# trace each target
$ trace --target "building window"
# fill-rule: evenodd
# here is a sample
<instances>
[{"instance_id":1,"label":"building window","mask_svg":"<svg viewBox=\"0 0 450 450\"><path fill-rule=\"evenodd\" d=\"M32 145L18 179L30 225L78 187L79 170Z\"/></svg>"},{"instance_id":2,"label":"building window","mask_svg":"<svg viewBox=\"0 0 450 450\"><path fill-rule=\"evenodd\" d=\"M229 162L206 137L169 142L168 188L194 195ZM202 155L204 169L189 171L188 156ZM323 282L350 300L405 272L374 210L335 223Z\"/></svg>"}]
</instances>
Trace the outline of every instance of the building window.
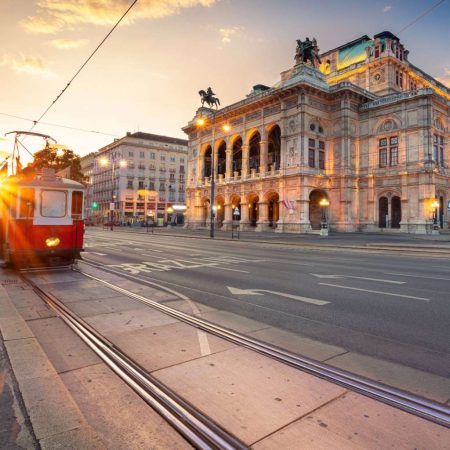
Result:
<instances>
[{"instance_id":1,"label":"building window","mask_svg":"<svg viewBox=\"0 0 450 450\"><path fill-rule=\"evenodd\" d=\"M140 151L140 158L145 158L145 154L144 151Z\"/></svg>"},{"instance_id":2,"label":"building window","mask_svg":"<svg viewBox=\"0 0 450 450\"><path fill-rule=\"evenodd\" d=\"M176 157L172 156L171 158L170 156L170 161L174 163L176 162Z\"/></svg>"},{"instance_id":3,"label":"building window","mask_svg":"<svg viewBox=\"0 0 450 450\"><path fill-rule=\"evenodd\" d=\"M160 155L160 160L163 161L165 161L165 155L160 154L162 155Z\"/></svg>"},{"instance_id":4,"label":"building window","mask_svg":"<svg viewBox=\"0 0 450 450\"><path fill-rule=\"evenodd\" d=\"M133 151L129 151L128 157L129 156L130 157L134 157L134 152Z\"/></svg>"},{"instance_id":5,"label":"building window","mask_svg":"<svg viewBox=\"0 0 450 450\"><path fill-rule=\"evenodd\" d=\"M156 158L156 156L154 152L150 153L150 158L151 160L155 160Z\"/></svg>"},{"instance_id":6,"label":"building window","mask_svg":"<svg viewBox=\"0 0 450 450\"><path fill-rule=\"evenodd\" d=\"M313 139L309 139L308 142L309 149L308 156L308 166L314 168L315 166L315 140Z\"/></svg>"},{"instance_id":7,"label":"building window","mask_svg":"<svg viewBox=\"0 0 450 450\"><path fill-rule=\"evenodd\" d=\"M435 134L433 137L433 159L436 163L437 165L444 166L444 137Z\"/></svg>"},{"instance_id":8,"label":"building window","mask_svg":"<svg viewBox=\"0 0 450 450\"><path fill-rule=\"evenodd\" d=\"M180 173L185 173L185 169L184 165L180 165L179 170Z\"/></svg>"},{"instance_id":9,"label":"building window","mask_svg":"<svg viewBox=\"0 0 450 450\"><path fill-rule=\"evenodd\" d=\"M144 183L143 181L139 181L138 184L138 189L144 189Z\"/></svg>"},{"instance_id":10,"label":"building window","mask_svg":"<svg viewBox=\"0 0 450 450\"><path fill-rule=\"evenodd\" d=\"M133 189L133 182L132 180L128 180L127 185L127 189Z\"/></svg>"},{"instance_id":11,"label":"building window","mask_svg":"<svg viewBox=\"0 0 450 450\"><path fill-rule=\"evenodd\" d=\"M389 156L389 165L394 166L398 165L398 137L394 136L396 137L384 138L379 140L379 168L386 167L388 164L388 154Z\"/></svg>"},{"instance_id":12,"label":"building window","mask_svg":"<svg viewBox=\"0 0 450 450\"><path fill-rule=\"evenodd\" d=\"M185 163L184 158L180 158L180 163L184 163L184 161Z\"/></svg>"},{"instance_id":13,"label":"building window","mask_svg":"<svg viewBox=\"0 0 450 450\"><path fill-rule=\"evenodd\" d=\"M380 56L380 47L378 45L376 46L375 47L374 55L376 59L377 58Z\"/></svg>"}]
</instances>

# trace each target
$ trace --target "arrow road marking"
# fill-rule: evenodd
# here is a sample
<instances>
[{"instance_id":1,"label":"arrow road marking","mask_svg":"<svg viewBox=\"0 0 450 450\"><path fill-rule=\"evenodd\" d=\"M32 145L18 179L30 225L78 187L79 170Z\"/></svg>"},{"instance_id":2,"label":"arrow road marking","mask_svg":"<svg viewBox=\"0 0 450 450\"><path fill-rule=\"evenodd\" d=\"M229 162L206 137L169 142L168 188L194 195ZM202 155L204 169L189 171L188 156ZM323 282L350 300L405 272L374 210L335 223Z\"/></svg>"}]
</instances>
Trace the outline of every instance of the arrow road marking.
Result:
<instances>
[{"instance_id":1,"label":"arrow road marking","mask_svg":"<svg viewBox=\"0 0 450 450\"><path fill-rule=\"evenodd\" d=\"M400 281L381 279L363 277L344 275L329 275L315 274L311 273L311 275L312 275L319 278L334 279L350 278L355 279L359 279L364 280L381 282L395 284L404 284L407 282Z\"/></svg>"},{"instance_id":2,"label":"arrow road marking","mask_svg":"<svg viewBox=\"0 0 450 450\"><path fill-rule=\"evenodd\" d=\"M379 291L362 289L360 288L350 287L332 284L324 283L318 283L321 285L329 286L338 288L354 290L381 294L385 295L392 296L407 298L425 301L429 302L430 300L431 299L412 296L407 296L409 295L391 293Z\"/></svg>"},{"instance_id":3,"label":"arrow road marking","mask_svg":"<svg viewBox=\"0 0 450 450\"><path fill-rule=\"evenodd\" d=\"M285 293L268 290L262 289L243 289L235 288L227 286L228 290L235 295L265 295L262 293L268 293L284 297L303 302L317 305L321 306L331 303L326 301L309 298Z\"/></svg>"}]
</instances>

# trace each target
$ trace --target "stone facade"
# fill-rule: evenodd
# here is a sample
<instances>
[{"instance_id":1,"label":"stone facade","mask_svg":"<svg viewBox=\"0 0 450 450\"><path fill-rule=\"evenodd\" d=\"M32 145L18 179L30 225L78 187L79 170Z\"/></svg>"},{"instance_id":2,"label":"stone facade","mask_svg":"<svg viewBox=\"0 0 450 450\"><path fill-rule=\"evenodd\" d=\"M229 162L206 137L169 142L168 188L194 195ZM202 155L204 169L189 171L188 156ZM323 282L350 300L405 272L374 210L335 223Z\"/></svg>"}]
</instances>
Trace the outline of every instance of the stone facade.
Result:
<instances>
[{"instance_id":1,"label":"stone facade","mask_svg":"<svg viewBox=\"0 0 450 450\"><path fill-rule=\"evenodd\" d=\"M174 212L169 210L168 215L168 208L175 205L184 206L185 202L187 155L187 140L140 132L128 134L95 152L92 173L93 190L92 200L97 203L98 207L94 214L98 220L108 218L110 203L114 201L115 220L119 222L143 222L149 217L159 219L160 223L170 221Z\"/></svg>"},{"instance_id":2,"label":"stone facade","mask_svg":"<svg viewBox=\"0 0 450 450\"><path fill-rule=\"evenodd\" d=\"M283 232L310 232L326 224L332 229L342 231L375 231L389 229L413 233L431 233L434 228L448 228L448 203L450 199L450 156L448 147L450 90L408 62L408 52L393 34L384 31L372 39L365 36L321 55L322 63L320 68L299 64L281 74L281 80L275 87L256 85L246 99L216 111L200 107L193 120L183 129L189 137L189 151L187 196L188 214L187 227L206 227L209 223L212 169L215 175L214 209L217 226L227 229L234 223L244 230L273 230ZM205 126L197 126L199 116L204 119Z\"/></svg>"}]
</instances>

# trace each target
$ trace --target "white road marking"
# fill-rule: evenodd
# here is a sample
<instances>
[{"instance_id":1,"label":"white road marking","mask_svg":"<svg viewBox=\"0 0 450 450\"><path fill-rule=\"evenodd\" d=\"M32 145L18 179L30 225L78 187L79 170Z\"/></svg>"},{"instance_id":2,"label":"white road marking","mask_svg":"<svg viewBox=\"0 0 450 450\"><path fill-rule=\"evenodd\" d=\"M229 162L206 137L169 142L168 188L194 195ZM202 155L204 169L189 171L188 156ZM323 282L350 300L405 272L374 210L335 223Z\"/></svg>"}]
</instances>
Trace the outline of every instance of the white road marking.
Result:
<instances>
[{"instance_id":1,"label":"white road marking","mask_svg":"<svg viewBox=\"0 0 450 450\"><path fill-rule=\"evenodd\" d=\"M250 273L249 271L234 269L221 267L219 266L217 266L209 265L205 267L209 268L218 269L228 271L238 272L245 273Z\"/></svg>"},{"instance_id":2,"label":"white road marking","mask_svg":"<svg viewBox=\"0 0 450 450\"><path fill-rule=\"evenodd\" d=\"M262 293L267 293L292 299L304 302L321 306L325 305L331 302L326 301L309 298L301 296L298 296L286 293L268 290L262 289L243 289L235 288L227 286L228 290L235 295L265 295Z\"/></svg>"},{"instance_id":3,"label":"white road marking","mask_svg":"<svg viewBox=\"0 0 450 450\"><path fill-rule=\"evenodd\" d=\"M347 289L360 291L372 293L376 293L391 296L420 300L429 302L431 300L427 298L426 298L411 296L402 294L398 294L380 291L370 290L358 288L339 285L324 283L318 283L321 285L329 286L343 289Z\"/></svg>"},{"instance_id":4,"label":"white road marking","mask_svg":"<svg viewBox=\"0 0 450 450\"><path fill-rule=\"evenodd\" d=\"M426 276L420 275L410 274L387 272L382 272L386 274L387 274L400 276L418 278L431 279L437 280L450 281L450 278L440 277Z\"/></svg>"},{"instance_id":5,"label":"white road marking","mask_svg":"<svg viewBox=\"0 0 450 450\"><path fill-rule=\"evenodd\" d=\"M106 256L106 254L102 253L89 251L89 255L90 254L101 256Z\"/></svg>"},{"instance_id":6,"label":"white road marking","mask_svg":"<svg viewBox=\"0 0 450 450\"><path fill-rule=\"evenodd\" d=\"M328 278L337 279L348 278L365 280L372 281L387 283L396 284L404 284L407 282L400 281L381 279L362 277L346 275L328 275L310 273L312 275L319 278Z\"/></svg>"}]
</instances>

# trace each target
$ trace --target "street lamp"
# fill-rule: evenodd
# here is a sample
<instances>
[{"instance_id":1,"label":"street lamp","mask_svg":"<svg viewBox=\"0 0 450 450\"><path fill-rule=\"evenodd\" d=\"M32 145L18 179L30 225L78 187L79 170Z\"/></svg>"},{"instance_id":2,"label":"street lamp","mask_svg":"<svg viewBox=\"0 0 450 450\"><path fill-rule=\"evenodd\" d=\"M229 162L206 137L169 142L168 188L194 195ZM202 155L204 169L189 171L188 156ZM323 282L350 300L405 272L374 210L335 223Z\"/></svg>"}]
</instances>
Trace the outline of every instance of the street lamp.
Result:
<instances>
[{"instance_id":1,"label":"street lamp","mask_svg":"<svg viewBox=\"0 0 450 450\"><path fill-rule=\"evenodd\" d=\"M214 159L215 149L215 132L216 110L212 109L212 120L211 124L212 128L212 134L211 157L211 164L212 168L211 173L211 184L210 203L211 207L210 216L210 238L214 238L214 227L215 209L214 204L215 198L215 163ZM200 128L207 126L207 117L199 117L196 121L196 125ZM227 123L222 126L222 130L225 132L230 132L231 126Z\"/></svg>"},{"instance_id":2,"label":"street lamp","mask_svg":"<svg viewBox=\"0 0 450 450\"><path fill-rule=\"evenodd\" d=\"M111 192L110 215L110 230L113 231L114 211L115 200L114 191L114 178L116 165L116 161L110 161L107 157L103 157L99 159L100 166L105 167L111 164ZM128 161L122 160L118 160L119 167L126 167Z\"/></svg>"},{"instance_id":3,"label":"street lamp","mask_svg":"<svg viewBox=\"0 0 450 450\"><path fill-rule=\"evenodd\" d=\"M328 236L328 225L325 210L330 204L330 203L327 198L322 198L319 203L319 205L322 209L322 218L321 229L320 234L324 236Z\"/></svg>"}]
</instances>

